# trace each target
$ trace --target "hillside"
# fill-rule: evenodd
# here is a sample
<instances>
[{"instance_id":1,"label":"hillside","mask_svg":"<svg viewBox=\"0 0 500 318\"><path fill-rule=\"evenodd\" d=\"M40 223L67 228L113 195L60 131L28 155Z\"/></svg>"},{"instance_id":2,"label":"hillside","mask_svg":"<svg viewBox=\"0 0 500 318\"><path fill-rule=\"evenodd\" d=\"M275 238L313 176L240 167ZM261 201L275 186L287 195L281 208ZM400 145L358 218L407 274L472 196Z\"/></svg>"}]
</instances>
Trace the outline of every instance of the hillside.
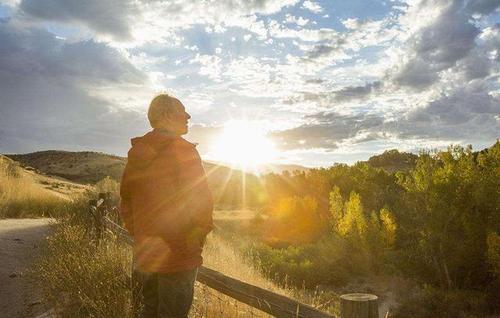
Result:
<instances>
[{"instance_id":1,"label":"hillside","mask_svg":"<svg viewBox=\"0 0 500 318\"><path fill-rule=\"evenodd\" d=\"M394 148L390 150L384 151L384 153L370 157L367 163L375 168L381 168L385 170L390 173L398 171L407 171L415 167L416 161L418 156L414 154L405 152L400 152Z\"/></svg>"},{"instance_id":2,"label":"hillside","mask_svg":"<svg viewBox=\"0 0 500 318\"><path fill-rule=\"evenodd\" d=\"M80 183L94 183L108 176L116 180L120 179L126 162L126 158L95 152L74 152L49 150L25 154L8 154L6 156L20 163L24 167L31 167L46 175L56 176Z\"/></svg>"},{"instance_id":3,"label":"hillside","mask_svg":"<svg viewBox=\"0 0 500 318\"><path fill-rule=\"evenodd\" d=\"M30 167L24 167L11 158L0 154L0 165L3 171L12 176L29 184L30 190L39 191L41 194L54 195L65 199L76 193L80 193L86 190L88 187L84 185L76 183L54 176L45 175L40 173L37 170Z\"/></svg>"},{"instance_id":4,"label":"hillside","mask_svg":"<svg viewBox=\"0 0 500 318\"><path fill-rule=\"evenodd\" d=\"M97 152L75 152L50 150L25 154L8 154L6 156L20 163L25 169L37 172L44 175L60 177L75 182L83 184L92 184L97 182L108 176L117 181L120 181L126 162L126 158ZM204 167L207 173L210 187L218 204L225 207L229 207L240 206L242 201L242 180L244 176L247 193L245 198L249 204L254 204L257 196L247 189L251 188L254 189L259 186L258 177L252 174L229 168L225 166L213 163L203 162Z\"/></svg>"}]
</instances>

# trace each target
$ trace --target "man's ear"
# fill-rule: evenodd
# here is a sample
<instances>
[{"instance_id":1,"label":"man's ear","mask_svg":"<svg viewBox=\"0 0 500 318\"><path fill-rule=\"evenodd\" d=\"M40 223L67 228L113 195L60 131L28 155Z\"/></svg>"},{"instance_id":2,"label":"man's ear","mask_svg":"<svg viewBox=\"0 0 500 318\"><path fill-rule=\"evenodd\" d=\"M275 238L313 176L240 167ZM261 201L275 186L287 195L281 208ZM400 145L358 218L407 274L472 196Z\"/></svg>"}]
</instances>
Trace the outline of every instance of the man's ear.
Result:
<instances>
[{"instance_id":1,"label":"man's ear","mask_svg":"<svg viewBox=\"0 0 500 318\"><path fill-rule=\"evenodd\" d=\"M171 121L170 120L172 117L172 112L170 111L165 111L163 114L163 120L167 121Z\"/></svg>"}]
</instances>

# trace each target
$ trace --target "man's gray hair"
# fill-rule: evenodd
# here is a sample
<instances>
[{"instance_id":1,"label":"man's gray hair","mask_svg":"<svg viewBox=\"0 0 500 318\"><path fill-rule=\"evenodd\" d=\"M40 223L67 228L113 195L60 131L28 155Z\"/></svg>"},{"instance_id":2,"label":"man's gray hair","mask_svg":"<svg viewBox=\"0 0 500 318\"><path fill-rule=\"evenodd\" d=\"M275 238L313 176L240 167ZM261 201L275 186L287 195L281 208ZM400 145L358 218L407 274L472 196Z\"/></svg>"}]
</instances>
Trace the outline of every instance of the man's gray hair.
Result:
<instances>
[{"instance_id":1,"label":"man's gray hair","mask_svg":"<svg viewBox=\"0 0 500 318\"><path fill-rule=\"evenodd\" d=\"M154 97L150 104L148 111L148 117L150 124L152 128L159 128L158 126L161 120L167 113L171 111L173 107L175 107L176 103L180 103L178 99L165 93L158 95Z\"/></svg>"}]
</instances>

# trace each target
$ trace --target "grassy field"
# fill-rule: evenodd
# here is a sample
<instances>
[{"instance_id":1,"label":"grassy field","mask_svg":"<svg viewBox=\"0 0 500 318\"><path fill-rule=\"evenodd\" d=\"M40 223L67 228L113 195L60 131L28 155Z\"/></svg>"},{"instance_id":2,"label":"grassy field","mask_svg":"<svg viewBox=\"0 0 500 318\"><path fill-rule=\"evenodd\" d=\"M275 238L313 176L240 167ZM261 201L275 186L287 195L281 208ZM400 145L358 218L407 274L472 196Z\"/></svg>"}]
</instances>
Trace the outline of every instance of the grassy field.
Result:
<instances>
[{"instance_id":1,"label":"grassy field","mask_svg":"<svg viewBox=\"0 0 500 318\"><path fill-rule=\"evenodd\" d=\"M85 191L86 187L46 176L40 175L28 170L22 168L14 161L4 156L0 156L0 218L27 217L43 217L56 216L64 210L71 196Z\"/></svg>"},{"instance_id":2,"label":"grassy field","mask_svg":"<svg viewBox=\"0 0 500 318\"><path fill-rule=\"evenodd\" d=\"M109 233L104 241L97 245L92 239L91 228L79 221L80 217L64 219L54 226L54 233L48 241L45 255L38 263L34 272L39 279L47 301L64 316L79 317L132 317L133 300L129 278L131 271L131 248L122 243ZM294 298L314 306L321 306L324 311L337 312L337 294L293 288L287 285L285 280L281 285L268 279L219 233L225 229L219 226L217 230L209 235L204 251L204 265L230 276L260 287ZM224 295L201 284L196 282L194 302L190 317L269 317L268 315ZM235 220L241 220L241 214L228 211L215 214L219 216L228 214L235 214Z\"/></svg>"}]
</instances>

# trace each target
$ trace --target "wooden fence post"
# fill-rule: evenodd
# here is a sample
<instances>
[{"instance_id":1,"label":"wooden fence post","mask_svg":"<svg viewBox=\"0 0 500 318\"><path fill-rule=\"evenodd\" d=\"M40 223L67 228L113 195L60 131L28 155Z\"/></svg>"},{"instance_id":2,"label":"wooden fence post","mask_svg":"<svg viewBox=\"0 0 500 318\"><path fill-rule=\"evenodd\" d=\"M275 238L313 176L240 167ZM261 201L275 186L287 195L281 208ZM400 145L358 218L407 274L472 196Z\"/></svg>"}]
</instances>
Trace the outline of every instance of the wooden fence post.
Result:
<instances>
[{"instance_id":1,"label":"wooden fence post","mask_svg":"<svg viewBox=\"0 0 500 318\"><path fill-rule=\"evenodd\" d=\"M351 294L340 295L340 306L341 318L378 318L378 297L374 295L370 294L356 293Z\"/></svg>"}]
</instances>

